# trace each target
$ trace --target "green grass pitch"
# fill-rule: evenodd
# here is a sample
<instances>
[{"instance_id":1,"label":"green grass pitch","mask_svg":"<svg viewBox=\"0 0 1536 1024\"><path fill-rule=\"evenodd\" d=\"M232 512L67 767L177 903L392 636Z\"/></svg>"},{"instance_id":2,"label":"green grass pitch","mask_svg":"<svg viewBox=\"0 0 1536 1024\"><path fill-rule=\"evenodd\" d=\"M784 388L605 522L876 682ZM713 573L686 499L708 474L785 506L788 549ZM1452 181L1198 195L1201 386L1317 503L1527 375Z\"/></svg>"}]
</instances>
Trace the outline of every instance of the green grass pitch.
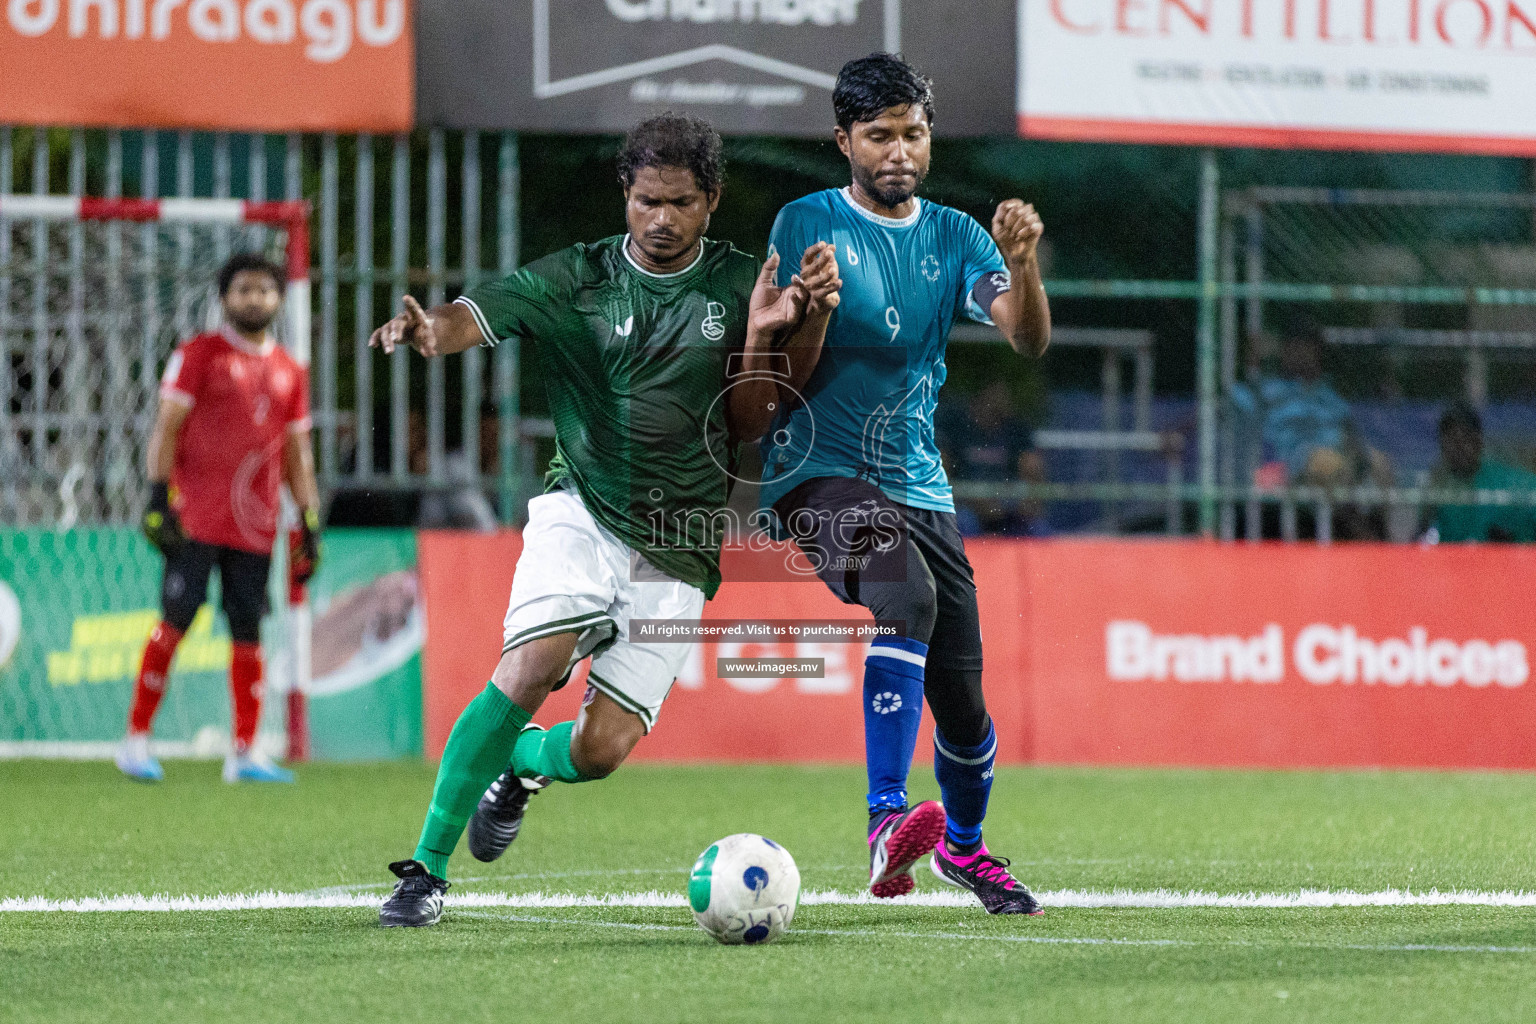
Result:
<instances>
[{"instance_id":1,"label":"green grass pitch","mask_svg":"<svg viewBox=\"0 0 1536 1024\"><path fill-rule=\"evenodd\" d=\"M771 947L721 947L696 928L685 907L450 908L435 930L379 930L375 907L89 913L0 911L0 1021L495 1021L499 1022L920 1021L1436 1022L1536 1020L1536 907L1394 906L1319 909L1051 908L1039 919L990 918L975 907L803 905L786 939ZM986 834L1036 891L1283 893L1311 890L1536 891L1536 776L1408 773L1272 773L1072 769L1000 769ZM0 763L0 906L7 898L339 892L383 898L388 861L409 855L433 779L420 763L301 767L297 787L224 787L214 763L171 763L163 786L131 785L104 764ZM634 765L601 783L555 789L534 799L523 836L496 865L479 865L460 847L452 893L683 893L691 861L710 841L735 831L762 831L796 855L806 888L858 893L866 880L859 769ZM919 892L939 889L922 864ZM934 796L930 776L914 795Z\"/></svg>"}]
</instances>

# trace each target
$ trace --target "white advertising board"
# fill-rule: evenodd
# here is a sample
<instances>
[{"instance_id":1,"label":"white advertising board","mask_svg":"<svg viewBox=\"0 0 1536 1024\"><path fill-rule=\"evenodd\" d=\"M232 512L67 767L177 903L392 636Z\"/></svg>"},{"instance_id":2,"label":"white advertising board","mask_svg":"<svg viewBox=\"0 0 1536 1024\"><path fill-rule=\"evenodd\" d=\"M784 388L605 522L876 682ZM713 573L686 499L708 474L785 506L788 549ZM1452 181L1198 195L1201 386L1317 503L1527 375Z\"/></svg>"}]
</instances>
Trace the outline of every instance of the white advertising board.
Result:
<instances>
[{"instance_id":1,"label":"white advertising board","mask_svg":"<svg viewBox=\"0 0 1536 1024\"><path fill-rule=\"evenodd\" d=\"M1536 0L1020 0L1019 123L1021 134L1037 138L1262 147L1429 151L1536 156Z\"/></svg>"}]
</instances>

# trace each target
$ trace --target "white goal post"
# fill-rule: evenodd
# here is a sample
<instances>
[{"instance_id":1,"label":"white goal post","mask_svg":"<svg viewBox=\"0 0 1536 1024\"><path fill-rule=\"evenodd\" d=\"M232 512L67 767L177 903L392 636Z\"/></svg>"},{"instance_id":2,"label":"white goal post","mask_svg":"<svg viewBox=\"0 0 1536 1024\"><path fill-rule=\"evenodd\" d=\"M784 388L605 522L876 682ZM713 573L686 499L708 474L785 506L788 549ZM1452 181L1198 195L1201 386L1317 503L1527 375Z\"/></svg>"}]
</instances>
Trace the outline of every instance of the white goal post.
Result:
<instances>
[{"instance_id":1,"label":"white goal post","mask_svg":"<svg viewBox=\"0 0 1536 1024\"><path fill-rule=\"evenodd\" d=\"M210 326L218 308L212 278L228 252L254 244L279 257L286 268L286 298L279 336L290 353L307 368L311 352L309 203L298 201L259 202L194 198L139 199L0 194L0 449L0 525L51 529L64 533L75 527L135 525L143 507L142 454L156 399L157 371L174 344ZM287 690L287 748L290 759L307 756L308 734L304 693L310 676L310 612L306 593L283 587L288 596L283 649L270 662L271 692ZM34 739L0 744L31 755L88 756L101 748L106 724L92 712L76 712L90 722L77 726L55 709L38 713L17 732ZM38 661L28 674L48 676L29 694L39 705L60 691L53 669ZM26 717L28 694L24 690L0 716ZM284 498L284 524L298 522L290 499ZM286 561L281 560L279 578L287 580Z\"/></svg>"},{"instance_id":2,"label":"white goal post","mask_svg":"<svg viewBox=\"0 0 1536 1024\"><path fill-rule=\"evenodd\" d=\"M300 201L255 202L246 200L185 198L151 199L104 198L14 194L0 196L0 220L27 220L39 222L98 222L115 221L144 223L226 225L265 225L286 231L287 299L285 303L286 344L293 356L307 368L311 357L308 203Z\"/></svg>"}]
</instances>

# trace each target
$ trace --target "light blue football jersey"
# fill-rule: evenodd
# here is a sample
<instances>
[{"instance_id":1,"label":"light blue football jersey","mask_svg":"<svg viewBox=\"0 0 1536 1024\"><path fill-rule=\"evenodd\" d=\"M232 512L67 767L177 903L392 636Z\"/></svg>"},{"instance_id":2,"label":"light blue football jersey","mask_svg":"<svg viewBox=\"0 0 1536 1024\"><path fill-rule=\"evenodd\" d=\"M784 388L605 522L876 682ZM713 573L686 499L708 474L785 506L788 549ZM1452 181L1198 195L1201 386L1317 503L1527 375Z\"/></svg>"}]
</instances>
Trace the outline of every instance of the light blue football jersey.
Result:
<instances>
[{"instance_id":1,"label":"light blue football jersey","mask_svg":"<svg viewBox=\"0 0 1536 1024\"><path fill-rule=\"evenodd\" d=\"M935 440L934 417L938 393L946 377L945 352L948 333L960 314L990 325L990 316L971 298L974 287L987 274L1007 275L1005 264L992 238L975 219L958 210L918 199L913 214L901 219L881 217L855 204L848 188L820 191L785 206L775 220L769 250L780 253L779 285L787 285L805 249L819 240L835 243L842 284L840 304L831 317L823 352L801 398L779 414L760 445L764 467L760 504L767 508L800 483L821 476L858 477L876 484L894 502L919 508L953 512L953 496Z\"/></svg>"}]
</instances>

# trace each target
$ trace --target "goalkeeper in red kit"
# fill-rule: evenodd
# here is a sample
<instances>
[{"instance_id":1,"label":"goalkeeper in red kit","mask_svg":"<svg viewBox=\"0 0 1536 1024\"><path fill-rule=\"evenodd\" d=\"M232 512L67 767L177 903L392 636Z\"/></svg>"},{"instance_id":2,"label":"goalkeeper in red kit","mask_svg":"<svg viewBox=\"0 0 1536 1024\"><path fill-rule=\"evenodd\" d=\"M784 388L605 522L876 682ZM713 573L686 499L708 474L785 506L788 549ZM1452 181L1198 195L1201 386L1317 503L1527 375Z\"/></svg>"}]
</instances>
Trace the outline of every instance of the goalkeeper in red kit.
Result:
<instances>
[{"instance_id":1,"label":"goalkeeper in red kit","mask_svg":"<svg viewBox=\"0 0 1536 1024\"><path fill-rule=\"evenodd\" d=\"M146 535L165 557L161 619L150 636L136 682L127 735L115 758L118 768L135 779L158 782L164 775L148 744L153 717L165 692L172 656L206 596L212 569L219 569L223 607L230 627L233 749L224 766L224 781L292 782L293 775L264 756L254 745L260 711L263 669L259 643L260 623L266 609L271 555L278 525L280 485L287 484L303 515L294 539L290 571L295 582L306 582L318 563L318 493L312 460L307 373L268 333L282 305L285 281L282 269L259 255L239 253L222 266L217 280L224 321L218 330L196 336L178 347L167 364L148 453L148 474L152 495L143 522Z\"/></svg>"}]
</instances>

